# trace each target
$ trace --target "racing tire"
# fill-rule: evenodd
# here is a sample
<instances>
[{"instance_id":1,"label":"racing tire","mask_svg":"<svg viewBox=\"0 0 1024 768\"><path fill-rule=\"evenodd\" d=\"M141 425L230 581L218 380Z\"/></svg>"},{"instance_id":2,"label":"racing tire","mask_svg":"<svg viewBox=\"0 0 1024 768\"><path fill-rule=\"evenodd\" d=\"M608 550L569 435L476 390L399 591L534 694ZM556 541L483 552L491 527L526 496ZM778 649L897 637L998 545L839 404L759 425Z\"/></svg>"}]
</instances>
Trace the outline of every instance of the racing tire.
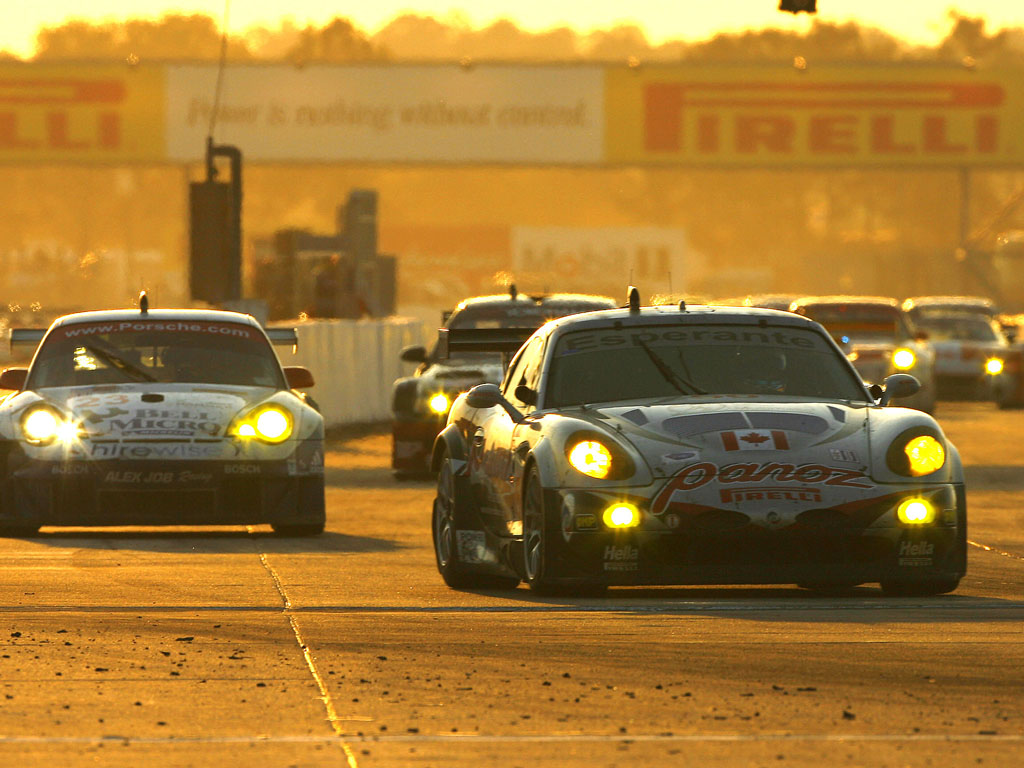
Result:
<instances>
[{"instance_id":1,"label":"racing tire","mask_svg":"<svg viewBox=\"0 0 1024 768\"><path fill-rule=\"evenodd\" d=\"M814 592L823 596L838 597L849 595L855 587L859 586L860 582L800 582L798 587Z\"/></svg>"},{"instance_id":2,"label":"racing tire","mask_svg":"<svg viewBox=\"0 0 1024 768\"><path fill-rule=\"evenodd\" d=\"M941 595L954 591L959 585L960 577L943 577L931 579L910 581L894 580L887 580L880 582L880 586L885 596L900 597L920 597Z\"/></svg>"},{"instance_id":3,"label":"racing tire","mask_svg":"<svg viewBox=\"0 0 1024 768\"><path fill-rule=\"evenodd\" d=\"M528 474L524 489L523 506L523 571L524 579L532 591L541 595L564 595L575 592L584 592L586 587L575 589L570 585L557 582L552 576L558 552L557 548L558 542L549 535L548 516L544 503L544 490L537 467L532 465Z\"/></svg>"},{"instance_id":4,"label":"racing tire","mask_svg":"<svg viewBox=\"0 0 1024 768\"><path fill-rule=\"evenodd\" d=\"M459 560L457 532L466 519L466 498L458 489L459 483L448 453L443 456L437 478L437 494L434 501L432 517L432 537L437 568L447 586L457 589L489 589L508 590L515 589L519 583L519 578L477 572Z\"/></svg>"},{"instance_id":5,"label":"racing tire","mask_svg":"<svg viewBox=\"0 0 1024 768\"><path fill-rule=\"evenodd\" d=\"M316 523L312 524L272 524L272 529L276 535L283 537L308 537L317 536L323 533L325 529L325 523Z\"/></svg>"}]
</instances>

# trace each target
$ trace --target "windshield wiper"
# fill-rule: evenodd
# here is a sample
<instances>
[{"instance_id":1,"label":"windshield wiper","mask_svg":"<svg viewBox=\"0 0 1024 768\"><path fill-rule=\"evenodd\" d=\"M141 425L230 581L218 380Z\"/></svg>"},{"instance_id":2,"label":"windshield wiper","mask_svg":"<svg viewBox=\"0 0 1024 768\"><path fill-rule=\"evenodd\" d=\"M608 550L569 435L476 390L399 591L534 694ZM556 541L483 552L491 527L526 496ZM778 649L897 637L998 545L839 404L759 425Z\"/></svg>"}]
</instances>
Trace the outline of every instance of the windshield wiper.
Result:
<instances>
[{"instance_id":1,"label":"windshield wiper","mask_svg":"<svg viewBox=\"0 0 1024 768\"><path fill-rule=\"evenodd\" d=\"M147 372L130 363L114 353L91 345L85 345L84 349L90 352L128 376L141 381L155 382L157 379Z\"/></svg>"},{"instance_id":2,"label":"windshield wiper","mask_svg":"<svg viewBox=\"0 0 1024 768\"><path fill-rule=\"evenodd\" d=\"M696 394L701 395L708 393L681 377L659 356L651 349L645 341L637 339L637 343L646 353L659 372L668 382L682 394Z\"/></svg>"}]
</instances>

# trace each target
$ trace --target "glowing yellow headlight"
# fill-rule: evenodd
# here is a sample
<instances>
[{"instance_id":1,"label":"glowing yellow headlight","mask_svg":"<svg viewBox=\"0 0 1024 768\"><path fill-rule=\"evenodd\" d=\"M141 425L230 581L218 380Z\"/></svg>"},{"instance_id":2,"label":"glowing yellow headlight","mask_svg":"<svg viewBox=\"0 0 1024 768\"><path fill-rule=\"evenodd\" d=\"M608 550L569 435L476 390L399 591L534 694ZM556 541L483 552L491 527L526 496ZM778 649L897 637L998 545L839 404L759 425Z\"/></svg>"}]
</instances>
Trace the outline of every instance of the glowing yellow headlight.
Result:
<instances>
[{"instance_id":1,"label":"glowing yellow headlight","mask_svg":"<svg viewBox=\"0 0 1024 768\"><path fill-rule=\"evenodd\" d=\"M941 468L945 461L945 452L941 443L930 435L923 435L910 440L904 448L909 464L910 475L919 476L929 474Z\"/></svg>"},{"instance_id":2,"label":"glowing yellow headlight","mask_svg":"<svg viewBox=\"0 0 1024 768\"><path fill-rule=\"evenodd\" d=\"M286 409L275 405L269 405L258 409L247 417L236 429L237 434L244 437L255 437L268 443L278 443L286 440L291 436L293 429L293 417Z\"/></svg>"},{"instance_id":3,"label":"glowing yellow headlight","mask_svg":"<svg viewBox=\"0 0 1024 768\"><path fill-rule=\"evenodd\" d=\"M897 509L897 516L899 521L904 524L911 525L916 525L927 524L933 522L935 518L936 511L934 507L928 500L919 498L910 498L901 502Z\"/></svg>"},{"instance_id":4,"label":"glowing yellow headlight","mask_svg":"<svg viewBox=\"0 0 1024 768\"><path fill-rule=\"evenodd\" d=\"M604 524L610 528L629 528L638 526L640 522L640 513L638 507L626 502L617 502L604 510L602 517Z\"/></svg>"},{"instance_id":5,"label":"glowing yellow headlight","mask_svg":"<svg viewBox=\"0 0 1024 768\"><path fill-rule=\"evenodd\" d=\"M905 348L900 348L894 352L892 358L894 367L898 370L907 370L913 368L916 362L916 355L912 350Z\"/></svg>"},{"instance_id":6,"label":"glowing yellow headlight","mask_svg":"<svg viewBox=\"0 0 1024 768\"><path fill-rule=\"evenodd\" d=\"M22 422L22 428L25 435L28 440L35 443L46 443L54 441L61 431L62 421L54 411L47 407L36 407L24 415Z\"/></svg>"},{"instance_id":7,"label":"glowing yellow headlight","mask_svg":"<svg viewBox=\"0 0 1024 768\"><path fill-rule=\"evenodd\" d=\"M447 396L441 392L431 397L428 403L430 410L438 414L446 413L450 406L450 402Z\"/></svg>"},{"instance_id":8,"label":"glowing yellow headlight","mask_svg":"<svg viewBox=\"0 0 1024 768\"><path fill-rule=\"evenodd\" d=\"M611 454L605 446L599 442L590 440L580 442L573 446L569 453L569 462L575 469L588 476L600 479L606 477L610 472L612 460Z\"/></svg>"},{"instance_id":9,"label":"glowing yellow headlight","mask_svg":"<svg viewBox=\"0 0 1024 768\"><path fill-rule=\"evenodd\" d=\"M1003 359L994 357L987 360L985 364L985 370L988 375L997 375L1003 372L1004 364Z\"/></svg>"}]
</instances>

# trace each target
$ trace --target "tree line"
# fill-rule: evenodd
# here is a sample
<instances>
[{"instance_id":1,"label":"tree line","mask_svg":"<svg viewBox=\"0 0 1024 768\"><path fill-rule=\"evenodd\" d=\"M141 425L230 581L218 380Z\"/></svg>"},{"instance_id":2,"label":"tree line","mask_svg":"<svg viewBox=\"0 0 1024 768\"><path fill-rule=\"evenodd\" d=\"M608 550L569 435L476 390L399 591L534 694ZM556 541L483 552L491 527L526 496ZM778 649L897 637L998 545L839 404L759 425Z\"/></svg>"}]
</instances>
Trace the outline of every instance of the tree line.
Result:
<instances>
[{"instance_id":1,"label":"tree line","mask_svg":"<svg viewBox=\"0 0 1024 768\"><path fill-rule=\"evenodd\" d=\"M230 61L289 61L297 64L375 61L434 61L460 59L496 61L567 61L732 62L784 60L800 55L810 61L955 62L973 61L982 66L1024 66L1024 27L989 32L983 19L950 12L948 33L936 46L913 45L882 30L853 23L837 24L816 20L807 34L774 29L718 34L707 40L688 42L675 39L654 45L639 27L626 24L582 34L564 26L538 32L525 31L510 20L500 20L480 29L461 22L414 14L402 14L372 35L347 20L339 16L322 26L299 26L287 19L276 28L256 27L228 37L225 52ZM32 61L213 60L220 58L223 40L216 19L206 14L170 14L157 19L128 19L122 22L71 20L61 25L40 28Z\"/></svg>"}]
</instances>

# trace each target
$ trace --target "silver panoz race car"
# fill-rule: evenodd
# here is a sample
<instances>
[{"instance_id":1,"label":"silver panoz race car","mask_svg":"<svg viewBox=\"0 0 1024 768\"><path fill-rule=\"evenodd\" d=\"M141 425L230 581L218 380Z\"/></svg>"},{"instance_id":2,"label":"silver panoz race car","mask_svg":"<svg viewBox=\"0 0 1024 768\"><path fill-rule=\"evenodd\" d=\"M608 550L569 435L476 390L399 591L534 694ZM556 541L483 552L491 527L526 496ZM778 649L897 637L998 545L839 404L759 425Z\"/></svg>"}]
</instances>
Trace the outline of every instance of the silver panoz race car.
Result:
<instances>
[{"instance_id":1,"label":"silver panoz race car","mask_svg":"<svg viewBox=\"0 0 1024 768\"><path fill-rule=\"evenodd\" d=\"M869 390L827 331L815 321L787 312L749 308L694 306L640 308L635 292L628 308L575 315L545 324L517 351L500 385L481 384L456 400L432 453L438 480L432 527L437 566L447 585L459 588L512 588L522 580L541 592L591 591L613 585L690 584L795 584L830 592L873 581L889 594L937 594L955 590L966 569L966 501L960 456L930 414L888 405L893 398L910 396L920 385L910 374L894 374ZM479 342L474 333L449 331L443 340L450 351Z\"/></svg>"},{"instance_id":2,"label":"silver panoz race car","mask_svg":"<svg viewBox=\"0 0 1024 768\"><path fill-rule=\"evenodd\" d=\"M94 311L60 317L47 329L13 329L12 346L38 346L29 368L6 368L0 376L0 388L12 390L0 400L0 445L3 469L0 491L0 531L9 535L31 534L43 526L269 524L282 535L316 535L324 530L323 418L297 390L314 384L309 370L297 367L282 368L267 333L282 343L296 343L293 329L262 329L252 317L234 312L180 309L147 311L144 301L142 310Z\"/></svg>"}]
</instances>

